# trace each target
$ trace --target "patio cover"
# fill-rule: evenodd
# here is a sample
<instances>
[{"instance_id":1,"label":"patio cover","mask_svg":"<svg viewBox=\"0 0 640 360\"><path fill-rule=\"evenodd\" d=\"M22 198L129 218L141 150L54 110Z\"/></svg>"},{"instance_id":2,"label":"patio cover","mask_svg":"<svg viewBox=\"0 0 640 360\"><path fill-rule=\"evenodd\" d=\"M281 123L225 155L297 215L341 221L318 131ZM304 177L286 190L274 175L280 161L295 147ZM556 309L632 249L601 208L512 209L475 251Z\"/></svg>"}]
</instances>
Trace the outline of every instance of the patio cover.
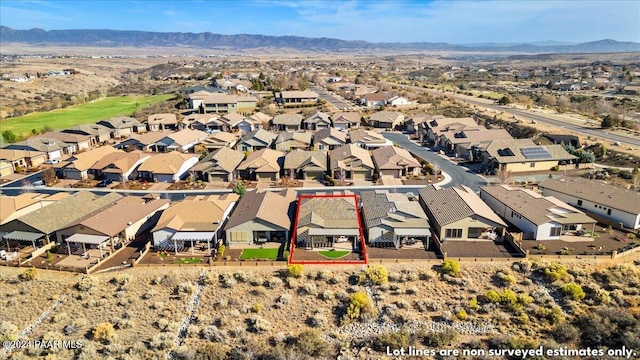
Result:
<instances>
[{"instance_id":1,"label":"patio cover","mask_svg":"<svg viewBox=\"0 0 640 360\"><path fill-rule=\"evenodd\" d=\"M356 236L360 235L359 229L349 228L309 228L308 233L310 236L317 235L335 235Z\"/></svg>"},{"instance_id":2,"label":"patio cover","mask_svg":"<svg viewBox=\"0 0 640 360\"><path fill-rule=\"evenodd\" d=\"M395 230L394 228L394 233L399 236L420 236L418 237L427 236L431 236L431 233L429 229L425 228L396 228Z\"/></svg>"},{"instance_id":3,"label":"patio cover","mask_svg":"<svg viewBox=\"0 0 640 360\"><path fill-rule=\"evenodd\" d=\"M176 232L170 240L177 241L209 241L213 239L216 233L214 232Z\"/></svg>"},{"instance_id":4,"label":"patio cover","mask_svg":"<svg viewBox=\"0 0 640 360\"><path fill-rule=\"evenodd\" d=\"M6 239L11 240L22 241L26 241L33 242L45 236L46 235L42 233L30 232L18 231L15 231L3 236Z\"/></svg>"},{"instance_id":5,"label":"patio cover","mask_svg":"<svg viewBox=\"0 0 640 360\"><path fill-rule=\"evenodd\" d=\"M103 236L83 234L75 234L65 239L66 242L70 242L88 244L98 245L108 240L110 238L107 236Z\"/></svg>"}]
</instances>

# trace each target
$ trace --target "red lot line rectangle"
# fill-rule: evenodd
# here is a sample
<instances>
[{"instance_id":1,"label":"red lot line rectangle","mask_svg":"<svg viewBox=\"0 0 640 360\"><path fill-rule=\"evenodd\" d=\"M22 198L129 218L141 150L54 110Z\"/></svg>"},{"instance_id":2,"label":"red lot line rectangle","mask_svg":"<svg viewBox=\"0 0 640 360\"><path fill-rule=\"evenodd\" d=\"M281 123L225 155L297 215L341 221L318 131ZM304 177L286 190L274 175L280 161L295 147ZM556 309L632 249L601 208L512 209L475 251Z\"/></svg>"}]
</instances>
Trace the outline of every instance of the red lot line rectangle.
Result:
<instances>
[{"instance_id":1,"label":"red lot line rectangle","mask_svg":"<svg viewBox=\"0 0 640 360\"><path fill-rule=\"evenodd\" d=\"M353 194L347 195L334 195L324 194L322 195L300 195L298 199L295 222L290 243L290 252L288 262L288 264L315 265L321 264L323 265L327 264L346 265L360 265L369 263L367 255L361 218L358 204L359 204L357 195ZM295 249L295 241L297 237L298 219L300 211L300 207L303 199L311 199L313 198L353 198L358 224L361 249L363 260L342 261L338 260L316 261L294 261L293 257Z\"/></svg>"}]
</instances>

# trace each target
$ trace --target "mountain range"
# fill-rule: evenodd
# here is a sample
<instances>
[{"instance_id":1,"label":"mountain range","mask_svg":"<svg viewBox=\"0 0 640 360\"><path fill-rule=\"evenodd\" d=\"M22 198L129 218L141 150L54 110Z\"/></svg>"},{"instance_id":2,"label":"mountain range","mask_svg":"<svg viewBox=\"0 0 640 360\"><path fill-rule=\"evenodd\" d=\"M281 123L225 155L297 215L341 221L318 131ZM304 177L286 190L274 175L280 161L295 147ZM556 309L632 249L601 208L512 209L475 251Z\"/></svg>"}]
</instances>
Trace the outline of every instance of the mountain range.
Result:
<instances>
[{"instance_id":1,"label":"mountain range","mask_svg":"<svg viewBox=\"0 0 640 360\"><path fill-rule=\"evenodd\" d=\"M563 43L552 41L533 43L511 44L489 43L459 45L439 42L385 43L374 43L363 41L354 41L326 38L313 38L294 36L275 36L242 34L234 35L215 34L210 32L198 33L105 30L52 30L48 31L41 29L18 30L0 25L0 44L19 43L43 46L49 45L83 47L188 47L200 49L209 49L226 48L231 49L288 48L303 50L317 50L342 51L384 49L471 52L539 53L593 53L640 52L640 43L630 42L621 42L608 39L577 44Z\"/></svg>"}]
</instances>

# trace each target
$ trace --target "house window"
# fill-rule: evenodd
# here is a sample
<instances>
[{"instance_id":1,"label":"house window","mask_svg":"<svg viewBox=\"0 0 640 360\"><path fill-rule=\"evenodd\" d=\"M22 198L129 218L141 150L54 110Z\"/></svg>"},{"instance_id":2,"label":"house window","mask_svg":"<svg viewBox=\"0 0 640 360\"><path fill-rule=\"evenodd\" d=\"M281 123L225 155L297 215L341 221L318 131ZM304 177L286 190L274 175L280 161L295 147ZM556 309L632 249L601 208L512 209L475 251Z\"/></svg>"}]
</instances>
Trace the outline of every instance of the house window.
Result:
<instances>
[{"instance_id":1,"label":"house window","mask_svg":"<svg viewBox=\"0 0 640 360\"><path fill-rule=\"evenodd\" d=\"M515 213L514 212L512 209L511 214L512 219L513 218Z\"/></svg>"},{"instance_id":2,"label":"house window","mask_svg":"<svg viewBox=\"0 0 640 360\"><path fill-rule=\"evenodd\" d=\"M552 227L550 230L550 236L553 237L559 237L561 235L562 227Z\"/></svg>"},{"instance_id":3,"label":"house window","mask_svg":"<svg viewBox=\"0 0 640 360\"><path fill-rule=\"evenodd\" d=\"M462 229L446 229L445 233L445 237L448 238L461 238L462 236Z\"/></svg>"},{"instance_id":4,"label":"house window","mask_svg":"<svg viewBox=\"0 0 640 360\"><path fill-rule=\"evenodd\" d=\"M536 162L535 164L535 162L531 162L530 164L530 168L531 166L532 168L535 167Z\"/></svg>"},{"instance_id":5,"label":"house window","mask_svg":"<svg viewBox=\"0 0 640 360\"><path fill-rule=\"evenodd\" d=\"M578 206L582 206L582 200L578 200L577 203Z\"/></svg>"},{"instance_id":6,"label":"house window","mask_svg":"<svg viewBox=\"0 0 640 360\"><path fill-rule=\"evenodd\" d=\"M611 209L608 209L607 211L607 215L611 215Z\"/></svg>"},{"instance_id":7,"label":"house window","mask_svg":"<svg viewBox=\"0 0 640 360\"><path fill-rule=\"evenodd\" d=\"M248 147L245 145L242 146L242 151L244 152L248 151Z\"/></svg>"},{"instance_id":8,"label":"house window","mask_svg":"<svg viewBox=\"0 0 640 360\"><path fill-rule=\"evenodd\" d=\"M326 147L322 144L319 144L318 147L319 150L324 150L325 148Z\"/></svg>"}]
</instances>

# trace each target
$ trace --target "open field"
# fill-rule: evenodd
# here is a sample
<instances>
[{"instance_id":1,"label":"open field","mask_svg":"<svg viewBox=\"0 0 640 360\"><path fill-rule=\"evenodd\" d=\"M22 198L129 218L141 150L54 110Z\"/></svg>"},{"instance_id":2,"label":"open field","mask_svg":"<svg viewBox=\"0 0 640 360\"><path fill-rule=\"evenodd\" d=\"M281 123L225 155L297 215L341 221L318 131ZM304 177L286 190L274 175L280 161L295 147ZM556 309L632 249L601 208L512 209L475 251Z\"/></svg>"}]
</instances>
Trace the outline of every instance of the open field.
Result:
<instances>
[{"instance_id":1,"label":"open field","mask_svg":"<svg viewBox=\"0 0 640 360\"><path fill-rule=\"evenodd\" d=\"M118 116L127 116L132 114L135 110L143 108L148 105L169 99L172 95L163 94L165 95L141 96L111 97L101 99L88 103L74 106L62 109L45 112L32 113L24 116L1 120L2 131L10 130L17 134L22 133L27 134L33 129L39 130L46 125L54 129L61 129L70 127L75 125L89 123L94 123L100 120Z\"/></svg>"},{"instance_id":2,"label":"open field","mask_svg":"<svg viewBox=\"0 0 640 360\"><path fill-rule=\"evenodd\" d=\"M535 348L539 346L581 348L597 345L633 347L640 333L640 293L637 288L640 272L637 267L640 252L614 262L564 261L558 266L543 261L460 263L459 273L442 275L439 262L387 265L388 281L378 284L357 281L362 266L304 266L302 277L286 277L283 267L260 266L256 268L222 267L211 268L199 266L136 268L85 277L75 274L38 270L35 280L22 281L17 278L25 269L2 268L0 305L3 336L19 331L36 318L56 300L62 298L62 303L36 327L28 339L83 340L83 348L74 352L81 358L93 358L110 355L114 358L143 359L163 357L172 349L177 358L194 358L198 354L216 354L215 359L235 358L234 351L247 354L243 359L264 358L294 358L283 354L305 354L314 358L335 358L337 352L357 358L376 358L384 353L385 346L396 348L411 345L426 348ZM367 293L373 307L352 322L343 322L350 297L359 292ZM113 339L97 342L92 330L104 321L114 325ZM31 358L57 352L58 358L73 358L73 350L20 350ZM576 283L586 292L584 299L563 294L563 286ZM193 315L184 332L182 346L174 345L183 316ZM605 327L580 325L610 314L614 323ZM193 312L187 311L187 304L197 298L199 302ZM594 331L612 333L596 340ZM469 332L469 326L481 328L479 332ZM308 336L309 343L301 341L301 334Z\"/></svg>"}]
</instances>

